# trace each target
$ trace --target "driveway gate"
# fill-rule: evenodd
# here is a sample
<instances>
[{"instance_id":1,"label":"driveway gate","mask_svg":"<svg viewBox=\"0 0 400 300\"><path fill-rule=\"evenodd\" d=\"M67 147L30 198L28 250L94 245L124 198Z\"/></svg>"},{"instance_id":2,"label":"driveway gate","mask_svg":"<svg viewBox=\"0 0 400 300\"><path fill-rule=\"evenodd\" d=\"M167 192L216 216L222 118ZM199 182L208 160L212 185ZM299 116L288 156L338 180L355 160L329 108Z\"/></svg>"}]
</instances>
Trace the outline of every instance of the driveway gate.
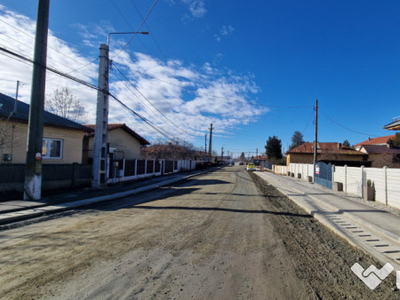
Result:
<instances>
[{"instance_id":1,"label":"driveway gate","mask_svg":"<svg viewBox=\"0 0 400 300\"><path fill-rule=\"evenodd\" d=\"M332 188L332 165L331 163L327 164L322 162L318 162L315 166L315 171L314 169L315 177L315 183L316 183L327 188L333 189Z\"/></svg>"}]
</instances>

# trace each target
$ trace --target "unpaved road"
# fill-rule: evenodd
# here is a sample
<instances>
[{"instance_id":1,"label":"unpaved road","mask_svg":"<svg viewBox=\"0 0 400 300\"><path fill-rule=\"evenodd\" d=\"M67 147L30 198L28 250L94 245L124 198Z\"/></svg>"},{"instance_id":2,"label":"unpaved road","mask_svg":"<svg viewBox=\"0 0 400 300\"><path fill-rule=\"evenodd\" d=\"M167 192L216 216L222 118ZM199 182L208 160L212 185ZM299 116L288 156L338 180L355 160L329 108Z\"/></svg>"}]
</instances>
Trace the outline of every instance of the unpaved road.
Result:
<instances>
[{"instance_id":1,"label":"unpaved road","mask_svg":"<svg viewBox=\"0 0 400 300\"><path fill-rule=\"evenodd\" d=\"M182 184L127 198L80 211L72 215L0 232L0 299L237 299L393 299L399 297L399 292L394 290L394 277L387 278L375 291L369 290L350 270L351 264L358 262L363 265L376 264L373 260L359 252L331 233L293 204L268 184L239 167L230 167L191 179Z\"/></svg>"}]
</instances>

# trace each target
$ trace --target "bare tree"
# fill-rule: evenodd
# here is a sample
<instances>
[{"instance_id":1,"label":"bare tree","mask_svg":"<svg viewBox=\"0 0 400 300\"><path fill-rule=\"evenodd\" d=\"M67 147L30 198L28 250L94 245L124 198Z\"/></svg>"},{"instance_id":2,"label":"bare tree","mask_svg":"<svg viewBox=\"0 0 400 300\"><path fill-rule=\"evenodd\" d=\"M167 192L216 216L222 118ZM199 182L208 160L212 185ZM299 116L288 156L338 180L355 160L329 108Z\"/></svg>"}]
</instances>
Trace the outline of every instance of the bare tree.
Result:
<instances>
[{"instance_id":1,"label":"bare tree","mask_svg":"<svg viewBox=\"0 0 400 300\"><path fill-rule=\"evenodd\" d=\"M88 121L85 108L76 98L68 87L63 87L61 90L57 88L57 89L53 91L53 94L47 96L45 106L46 110L57 115L79 123L87 123Z\"/></svg>"}]
</instances>

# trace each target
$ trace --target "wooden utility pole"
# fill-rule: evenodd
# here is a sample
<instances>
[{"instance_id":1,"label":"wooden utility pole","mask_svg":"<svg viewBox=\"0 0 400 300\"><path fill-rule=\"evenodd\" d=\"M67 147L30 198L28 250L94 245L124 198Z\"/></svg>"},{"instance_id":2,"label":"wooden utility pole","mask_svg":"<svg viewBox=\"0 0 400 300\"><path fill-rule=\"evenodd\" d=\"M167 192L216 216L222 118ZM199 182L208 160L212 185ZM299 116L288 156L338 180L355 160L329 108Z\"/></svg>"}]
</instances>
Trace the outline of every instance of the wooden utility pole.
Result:
<instances>
[{"instance_id":1,"label":"wooden utility pole","mask_svg":"<svg viewBox=\"0 0 400 300\"><path fill-rule=\"evenodd\" d=\"M213 129L213 125L211 122L210 126L209 131L210 129L209 145L209 162L211 162L212 152L212 132L214 128Z\"/></svg>"},{"instance_id":2,"label":"wooden utility pole","mask_svg":"<svg viewBox=\"0 0 400 300\"><path fill-rule=\"evenodd\" d=\"M31 99L29 111L28 132L25 179L24 186L24 200L38 200L41 198L42 176L42 158L44 111L45 88L46 76L47 44L48 36L49 10L49 0L39 0L38 5L35 42L34 59L31 93Z\"/></svg>"},{"instance_id":3,"label":"wooden utility pole","mask_svg":"<svg viewBox=\"0 0 400 300\"><path fill-rule=\"evenodd\" d=\"M317 155L318 137L318 99L316 100L315 109L315 131L314 148L314 162L313 160L314 166L314 177L312 178L315 178L316 167L317 159Z\"/></svg>"}]
</instances>

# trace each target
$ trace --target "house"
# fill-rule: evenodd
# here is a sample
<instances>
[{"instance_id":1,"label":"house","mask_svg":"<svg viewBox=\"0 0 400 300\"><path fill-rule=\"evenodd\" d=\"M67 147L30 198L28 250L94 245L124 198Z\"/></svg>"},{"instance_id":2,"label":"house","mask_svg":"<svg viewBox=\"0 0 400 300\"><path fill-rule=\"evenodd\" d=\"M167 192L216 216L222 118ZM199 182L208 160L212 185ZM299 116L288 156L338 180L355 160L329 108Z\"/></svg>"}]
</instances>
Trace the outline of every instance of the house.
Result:
<instances>
[{"instance_id":1,"label":"house","mask_svg":"<svg viewBox=\"0 0 400 300\"><path fill-rule=\"evenodd\" d=\"M108 124L108 138L110 158L114 160L119 160L126 159L130 160L137 159L141 158L141 152L143 148L150 144L149 142L131 129L124 123L119 123L115 124ZM91 124L85 125L93 130L87 133L84 138L83 155L84 156L83 161L87 163L91 163L93 159L94 147L94 134L95 124Z\"/></svg>"},{"instance_id":2,"label":"house","mask_svg":"<svg viewBox=\"0 0 400 300\"><path fill-rule=\"evenodd\" d=\"M368 154L368 160L372 162L371 167L378 168L386 167L393 168L400 168L400 147L395 147L390 143L384 145L365 145L361 146L360 151L361 152Z\"/></svg>"},{"instance_id":3,"label":"house","mask_svg":"<svg viewBox=\"0 0 400 300\"><path fill-rule=\"evenodd\" d=\"M384 126L384 129L389 130L400 130L400 117L395 117L397 118L393 118L392 122Z\"/></svg>"},{"instance_id":4,"label":"house","mask_svg":"<svg viewBox=\"0 0 400 300\"><path fill-rule=\"evenodd\" d=\"M327 163L331 163L338 166L348 165L349 166L359 166L363 165L367 167L371 165L371 162L368 161L368 154L357 151L350 147L345 146L340 143L332 142L323 142L317 144L317 161L322 161ZM287 152L286 151L287 159L287 167L292 163L299 163L312 164L314 160L314 143L310 142L307 142Z\"/></svg>"},{"instance_id":5,"label":"house","mask_svg":"<svg viewBox=\"0 0 400 300\"><path fill-rule=\"evenodd\" d=\"M355 145L354 148L354 149L358 151L360 150L362 146L369 146L373 145L378 146L386 146L389 142L391 139L395 137L395 135L390 135L381 137L373 138L368 138L368 140L362 142Z\"/></svg>"},{"instance_id":6,"label":"house","mask_svg":"<svg viewBox=\"0 0 400 300\"><path fill-rule=\"evenodd\" d=\"M44 116L43 141L42 156L44 164L63 164L82 163L82 143L85 132L92 131L92 129L72 121L45 111ZM28 132L29 105L25 103L12 98L4 94L0 93L0 152L3 163L26 163L27 136Z\"/></svg>"}]
</instances>

